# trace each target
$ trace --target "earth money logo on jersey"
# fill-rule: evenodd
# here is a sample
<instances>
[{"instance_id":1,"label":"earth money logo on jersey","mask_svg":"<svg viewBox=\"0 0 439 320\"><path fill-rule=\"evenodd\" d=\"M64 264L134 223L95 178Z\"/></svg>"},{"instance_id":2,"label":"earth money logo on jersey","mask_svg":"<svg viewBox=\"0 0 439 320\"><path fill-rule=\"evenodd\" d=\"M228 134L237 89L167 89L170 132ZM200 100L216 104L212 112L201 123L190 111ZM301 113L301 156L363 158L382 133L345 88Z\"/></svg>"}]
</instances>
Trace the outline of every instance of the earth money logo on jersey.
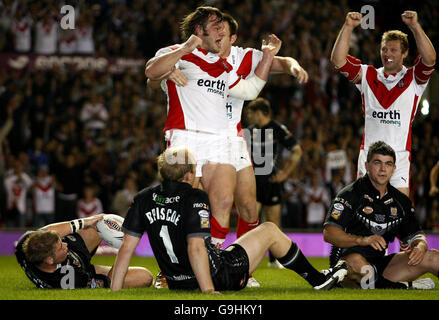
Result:
<instances>
[{"instance_id":1,"label":"earth money logo on jersey","mask_svg":"<svg viewBox=\"0 0 439 320\"><path fill-rule=\"evenodd\" d=\"M385 124L396 125L399 127L401 126L401 115L399 110L391 110L389 111L373 111L372 114L372 118L377 119L379 119L381 124Z\"/></svg>"},{"instance_id":2,"label":"earth money logo on jersey","mask_svg":"<svg viewBox=\"0 0 439 320\"><path fill-rule=\"evenodd\" d=\"M207 93L212 93L221 95L224 99L224 95L226 87L226 82L223 80L212 80L206 79L208 80L202 79L197 80L197 85L201 87L207 87Z\"/></svg>"}]
</instances>

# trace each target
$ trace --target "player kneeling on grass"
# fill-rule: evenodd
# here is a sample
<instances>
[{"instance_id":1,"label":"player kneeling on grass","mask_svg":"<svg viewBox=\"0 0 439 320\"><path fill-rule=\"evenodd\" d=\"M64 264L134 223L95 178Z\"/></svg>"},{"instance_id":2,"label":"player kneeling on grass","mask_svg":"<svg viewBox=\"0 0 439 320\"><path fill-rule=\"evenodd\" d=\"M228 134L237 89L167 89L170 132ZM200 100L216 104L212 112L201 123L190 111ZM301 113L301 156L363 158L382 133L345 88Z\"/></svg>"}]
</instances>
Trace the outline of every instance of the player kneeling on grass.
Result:
<instances>
[{"instance_id":1,"label":"player kneeling on grass","mask_svg":"<svg viewBox=\"0 0 439 320\"><path fill-rule=\"evenodd\" d=\"M103 218L105 214L100 214L92 217L51 224L36 231L28 231L18 241L15 252L18 262L30 280L39 288L60 288L64 289L87 288L109 288L112 270L111 266L92 265L90 261L102 240L99 236L96 227L97 222ZM153 277L150 271L142 267L129 267L127 275L123 284L124 287L146 287L152 284Z\"/></svg>"},{"instance_id":2,"label":"player kneeling on grass","mask_svg":"<svg viewBox=\"0 0 439 320\"><path fill-rule=\"evenodd\" d=\"M175 147L166 149L158 158L158 167L163 181L161 185L143 190L136 196L125 218L122 229L125 233L124 240L116 258L111 286L112 290L121 290L131 257L143 234L146 231L157 262L167 280L169 289L178 289L191 290L200 288L202 292L213 293L225 290L239 290L245 288L249 276L261 262L268 250L287 268L295 271L316 289L329 289L343 279L347 272L346 262L341 262L333 268L329 274L325 275L316 270L308 261L297 246L273 223L266 222L239 238L225 250L217 249L210 241L210 206L208 196L204 191L192 188L196 165L193 153L186 147Z\"/></svg>"},{"instance_id":3,"label":"player kneeling on grass","mask_svg":"<svg viewBox=\"0 0 439 320\"><path fill-rule=\"evenodd\" d=\"M333 245L330 257L331 265L335 265L341 258L349 264L349 272L343 285L366 288L397 288L434 289L434 282L430 279L415 279L429 272L437 276L439 271L439 252L433 249L428 250L426 238L416 219L411 201L407 196L388 183L395 169L395 151L386 143L379 141L372 144L369 149L366 164L367 174L341 190L333 201L324 224L324 239ZM389 243L398 235L410 244L411 250L394 254L386 255L386 249Z\"/></svg>"}]
</instances>

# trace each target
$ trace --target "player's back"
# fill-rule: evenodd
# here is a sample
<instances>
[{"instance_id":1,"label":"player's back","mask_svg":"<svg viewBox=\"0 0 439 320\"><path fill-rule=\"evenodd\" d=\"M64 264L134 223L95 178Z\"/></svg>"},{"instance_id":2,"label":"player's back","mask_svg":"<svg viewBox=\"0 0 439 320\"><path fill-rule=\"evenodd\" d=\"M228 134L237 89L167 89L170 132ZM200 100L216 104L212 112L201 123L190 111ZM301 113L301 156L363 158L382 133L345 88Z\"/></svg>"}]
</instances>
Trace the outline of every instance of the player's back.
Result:
<instances>
[{"instance_id":1,"label":"player's back","mask_svg":"<svg viewBox=\"0 0 439 320\"><path fill-rule=\"evenodd\" d=\"M193 188L187 183L165 180L162 184L156 187L144 190L139 195L143 200L137 210L142 214L143 223L149 239L155 257L161 270L167 277L170 288L175 282L196 284L196 279L191 267L187 251L188 241L187 239L189 235L210 236L209 219L209 205L207 195L203 191Z\"/></svg>"}]
</instances>

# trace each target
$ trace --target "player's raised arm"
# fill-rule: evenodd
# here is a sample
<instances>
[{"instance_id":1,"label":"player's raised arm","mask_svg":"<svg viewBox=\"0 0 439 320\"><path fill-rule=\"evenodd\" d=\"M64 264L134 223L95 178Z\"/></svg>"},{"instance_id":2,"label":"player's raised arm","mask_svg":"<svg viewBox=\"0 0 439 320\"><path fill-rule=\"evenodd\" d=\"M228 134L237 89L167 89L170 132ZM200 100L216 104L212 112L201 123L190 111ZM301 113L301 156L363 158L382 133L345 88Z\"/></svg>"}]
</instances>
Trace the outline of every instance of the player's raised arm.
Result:
<instances>
[{"instance_id":1,"label":"player's raised arm","mask_svg":"<svg viewBox=\"0 0 439 320\"><path fill-rule=\"evenodd\" d=\"M350 45L350 40L352 32L354 28L361 24L362 14L357 12L349 12L346 17L346 20L339 33L333 48L331 55L331 61L333 65L337 68L341 67L346 63L346 59L349 51Z\"/></svg>"},{"instance_id":2,"label":"player's raised arm","mask_svg":"<svg viewBox=\"0 0 439 320\"><path fill-rule=\"evenodd\" d=\"M273 61L275 55L279 52L282 42L278 37L273 34L269 35L269 42L267 43L263 40L261 49L263 52L263 56L261 60L255 70L255 74L251 77L247 79L242 79L230 88L230 96L240 99L245 100L254 100L258 96L260 92L263 88L268 78Z\"/></svg>"},{"instance_id":3,"label":"player's raised arm","mask_svg":"<svg viewBox=\"0 0 439 320\"><path fill-rule=\"evenodd\" d=\"M61 222L50 224L40 229L48 230L52 230L57 232L61 238L77 231L83 229L96 226L97 222L103 218L105 214L101 214L93 216L87 218L77 219L69 221Z\"/></svg>"},{"instance_id":4,"label":"player's raised arm","mask_svg":"<svg viewBox=\"0 0 439 320\"><path fill-rule=\"evenodd\" d=\"M184 55L192 52L196 48L201 46L202 42L201 38L194 35L191 35L187 41L179 48L170 52L164 54L150 59L146 64L145 69L145 76L153 80L160 80L167 76L173 69L175 65Z\"/></svg>"},{"instance_id":5,"label":"player's raised arm","mask_svg":"<svg viewBox=\"0 0 439 320\"><path fill-rule=\"evenodd\" d=\"M270 73L275 74L287 74L292 76L296 78L300 84L307 83L309 77L307 71L299 64L297 60L291 57L275 56L271 68Z\"/></svg>"},{"instance_id":6,"label":"player's raised arm","mask_svg":"<svg viewBox=\"0 0 439 320\"><path fill-rule=\"evenodd\" d=\"M401 16L403 21L413 33L416 42L417 48L420 54L425 65L429 66L433 66L436 61L436 53L434 48L430 40L422 28L418 21L418 17L417 12L413 11L404 11Z\"/></svg>"}]
</instances>

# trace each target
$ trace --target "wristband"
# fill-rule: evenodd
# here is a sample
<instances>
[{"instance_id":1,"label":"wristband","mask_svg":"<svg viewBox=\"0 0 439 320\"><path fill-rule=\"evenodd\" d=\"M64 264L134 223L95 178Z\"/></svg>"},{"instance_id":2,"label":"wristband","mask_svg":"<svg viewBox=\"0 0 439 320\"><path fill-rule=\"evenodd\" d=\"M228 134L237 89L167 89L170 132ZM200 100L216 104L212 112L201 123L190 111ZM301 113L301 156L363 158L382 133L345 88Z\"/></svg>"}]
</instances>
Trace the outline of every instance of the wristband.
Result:
<instances>
[{"instance_id":1,"label":"wristband","mask_svg":"<svg viewBox=\"0 0 439 320\"><path fill-rule=\"evenodd\" d=\"M76 220L71 220L70 223L72 231L72 233L74 233L79 230L83 228L84 226L84 224L83 219L74 219Z\"/></svg>"}]
</instances>

